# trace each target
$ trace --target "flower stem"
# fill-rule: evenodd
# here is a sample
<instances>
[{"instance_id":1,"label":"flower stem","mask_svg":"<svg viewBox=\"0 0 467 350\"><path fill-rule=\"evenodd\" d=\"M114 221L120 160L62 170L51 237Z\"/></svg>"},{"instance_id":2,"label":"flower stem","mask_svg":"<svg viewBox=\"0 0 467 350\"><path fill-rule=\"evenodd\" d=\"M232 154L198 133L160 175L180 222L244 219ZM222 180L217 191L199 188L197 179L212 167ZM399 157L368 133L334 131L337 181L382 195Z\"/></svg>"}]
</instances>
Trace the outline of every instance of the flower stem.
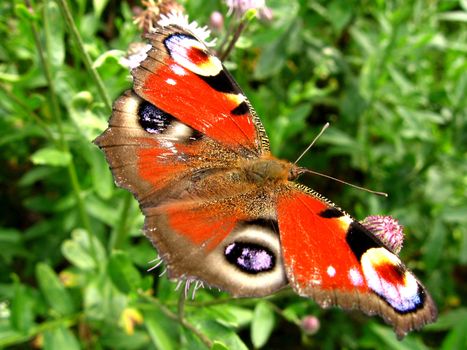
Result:
<instances>
[{"instance_id":1,"label":"flower stem","mask_svg":"<svg viewBox=\"0 0 467 350\"><path fill-rule=\"evenodd\" d=\"M81 57L85 65L87 70L90 74L96 85L99 93L109 112L111 111L112 107L111 99L108 95L105 87L102 80L93 66L92 61L84 46L84 44L80 34L76 26L66 0L58 0L58 4L60 7L63 14L68 27L70 31L71 36L78 46Z\"/></svg>"}]
</instances>

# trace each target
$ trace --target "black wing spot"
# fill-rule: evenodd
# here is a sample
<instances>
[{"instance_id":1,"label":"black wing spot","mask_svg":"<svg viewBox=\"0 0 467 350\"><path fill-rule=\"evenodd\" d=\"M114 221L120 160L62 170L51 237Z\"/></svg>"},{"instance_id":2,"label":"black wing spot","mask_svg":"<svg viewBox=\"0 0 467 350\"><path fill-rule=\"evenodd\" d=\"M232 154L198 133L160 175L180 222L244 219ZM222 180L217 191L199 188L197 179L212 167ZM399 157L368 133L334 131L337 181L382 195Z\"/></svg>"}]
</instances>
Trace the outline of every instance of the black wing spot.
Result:
<instances>
[{"instance_id":1,"label":"black wing spot","mask_svg":"<svg viewBox=\"0 0 467 350\"><path fill-rule=\"evenodd\" d=\"M139 123L144 130L150 133L156 134L160 134L164 132L175 119L174 117L158 108L152 104L146 101L142 101L138 109Z\"/></svg>"},{"instance_id":2,"label":"black wing spot","mask_svg":"<svg viewBox=\"0 0 467 350\"><path fill-rule=\"evenodd\" d=\"M228 262L232 264L241 270L249 274L256 274L273 270L276 263L275 255L267 248L259 244L242 242L233 242L225 247L224 254Z\"/></svg>"},{"instance_id":3,"label":"black wing spot","mask_svg":"<svg viewBox=\"0 0 467 350\"><path fill-rule=\"evenodd\" d=\"M237 106L237 107L230 111L234 115L243 115L249 112L249 108L248 104L244 101Z\"/></svg>"},{"instance_id":4,"label":"black wing spot","mask_svg":"<svg viewBox=\"0 0 467 350\"><path fill-rule=\"evenodd\" d=\"M198 75L201 79L207 83L212 88L219 92L226 93L236 94L240 91L234 84L228 74L222 69L217 75L211 76L206 76Z\"/></svg>"},{"instance_id":5,"label":"black wing spot","mask_svg":"<svg viewBox=\"0 0 467 350\"><path fill-rule=\"evenodd\" d=\"M375 237L365 228L359 223L354 221L349 226L346 236L346 241L349 245L352 251L360 262L361 257L368 249L382 247L382 243Z\"/></svg>"},{"instance_id":6,"label":"black wing spot","mask_svg":"<svg viewBox=\"0 0 467 350\"><path fill-rule=\"evenodd\" d=\"M328 208L319 213L319 217L320 216L324 218L338 218L344 216L344 215L341 211L336 208Z\"/></svg>"}]
</instances>

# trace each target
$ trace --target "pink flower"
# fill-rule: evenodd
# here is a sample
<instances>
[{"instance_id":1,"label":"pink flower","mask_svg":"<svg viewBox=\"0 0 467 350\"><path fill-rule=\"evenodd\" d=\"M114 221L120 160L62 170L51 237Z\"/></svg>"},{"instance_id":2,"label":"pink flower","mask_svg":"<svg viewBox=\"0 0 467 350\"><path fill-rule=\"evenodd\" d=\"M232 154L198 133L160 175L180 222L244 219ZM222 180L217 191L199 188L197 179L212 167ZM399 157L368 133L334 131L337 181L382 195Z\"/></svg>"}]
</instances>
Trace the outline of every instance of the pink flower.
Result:
<instances>
[{"instance_id":1,"label":"pink flower","mask_svg":"<svg viewBox=\"0 0 467 350\"><path fill-rule=\"evenodd\" d=\"M320 322L318 318L312 315L309 315L304 317L301 321L301 326L303 330L306 334L311 335L315 334L319 331L320 327Z\"/></svg>"},{"instance_id":2,"label":"pink flower","mask_svg":"<svg viewBox=\"0 0 467 350\"><path fill-rule=\"evenodd\" d=\"M218 32L222 31L222 29L224 25L224 18L222 14L218 11L213 11L210 17L210 28L215 31Z\"/></svg>"},{"instance_id":3,"label":"pink flower","mask_svg":"<svg viewBox=\"0 0 467 350\"><path fill-rule=\"evenodd\" d=\"M247 11L251 9L256 9L261 12L262 10L263 12L266 7L265 0L225 0L226 5L229 7L228 15L232 15L234 13L239 17L240 17Z\"/></svg>"},{"instance_id":4,"label":"pink flower","mask_svg":"<svg viewBox=\"0 0 467 350\"><path fill-rule=\"evenodd\" d=\"M402 247L404 235L403 232L403 228L396 219L390 216L376 215L367 217L360 223L364 226L383 242L390 250L396 254L398 254Z\"/></svg>"}]
</instances>

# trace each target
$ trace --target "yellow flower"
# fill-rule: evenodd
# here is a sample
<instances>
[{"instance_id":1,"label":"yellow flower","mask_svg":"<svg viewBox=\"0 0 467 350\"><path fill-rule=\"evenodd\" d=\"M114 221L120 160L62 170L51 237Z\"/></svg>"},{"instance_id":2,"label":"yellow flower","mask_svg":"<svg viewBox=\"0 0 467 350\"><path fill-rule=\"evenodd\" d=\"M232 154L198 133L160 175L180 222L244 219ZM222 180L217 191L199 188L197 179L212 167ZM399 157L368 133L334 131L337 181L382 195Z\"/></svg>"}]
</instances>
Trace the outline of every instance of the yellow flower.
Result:
<instances>
[{"instance_id":1,"label":"yellow flower","mask_svg":"<svg viewBox=\"0 0 467 350\"><path fill-rule=\"evenodd\" d=\"M137 309L133 308L125 308L122 313L120 319L120 324L128 335L133 335L134 333L134 329L135 325L139 325L143 323L143 317L142 315Z\"/></svg>"}]
</instances>

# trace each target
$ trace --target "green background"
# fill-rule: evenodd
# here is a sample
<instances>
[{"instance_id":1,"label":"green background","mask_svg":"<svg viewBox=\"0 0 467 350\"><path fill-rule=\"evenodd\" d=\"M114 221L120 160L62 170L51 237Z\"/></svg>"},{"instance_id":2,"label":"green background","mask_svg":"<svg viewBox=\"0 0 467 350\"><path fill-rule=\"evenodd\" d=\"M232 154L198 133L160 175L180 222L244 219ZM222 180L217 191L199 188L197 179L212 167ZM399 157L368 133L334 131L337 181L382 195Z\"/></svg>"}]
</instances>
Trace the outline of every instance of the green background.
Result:
<instances>
[{"instance_id":1,"label":"green background","mask_svg":"<svg viewBox=\"0 0 467 350\"><path fill-rule=\"evenodd\" d=\"M289 290L264 299L230 299L228 295L208 289L198 291L195 299L185 302L183 319L177 318L179 294L165 276L158 277L164 267L146 273L156 253L141 233L143 219L135 200L127 192L115 187L102 153L90 142L106 128L112 101L131 85L128 70L119 63L131 42L141 41L139 29L133 24L135 2L69 0L71 17L67 18L63 0L24 1L0 1L0 182L0 348L89 349L204 349L207 342L217 349L240 349L262 347L269 349L337 348L442 349L467 349L467 165L466 156L467 134L467 0L423 1L316 1L308 0L266 1L274 16L271 21L252 20L225 64L243 88L265 124L275 156L294 161L328 120L332 126L302 160L301 165L390 195L385 199L317 176L302 178L304 182L359 219L371 214L393 215L405 226L406 239L400 256L430 290L440 310L439 321L399 341L381 319L338 309L321 310L313 301L297 297ZM184 4L191 19L207 25L211 11L228 12L224 2L196 0ZM322 325L315 335L304 333L301 321L306 315L314 315ZM225 31L213 34L221 41ZM125 324L134 324L133 333Z\"/></svg>"}]
</instances>

